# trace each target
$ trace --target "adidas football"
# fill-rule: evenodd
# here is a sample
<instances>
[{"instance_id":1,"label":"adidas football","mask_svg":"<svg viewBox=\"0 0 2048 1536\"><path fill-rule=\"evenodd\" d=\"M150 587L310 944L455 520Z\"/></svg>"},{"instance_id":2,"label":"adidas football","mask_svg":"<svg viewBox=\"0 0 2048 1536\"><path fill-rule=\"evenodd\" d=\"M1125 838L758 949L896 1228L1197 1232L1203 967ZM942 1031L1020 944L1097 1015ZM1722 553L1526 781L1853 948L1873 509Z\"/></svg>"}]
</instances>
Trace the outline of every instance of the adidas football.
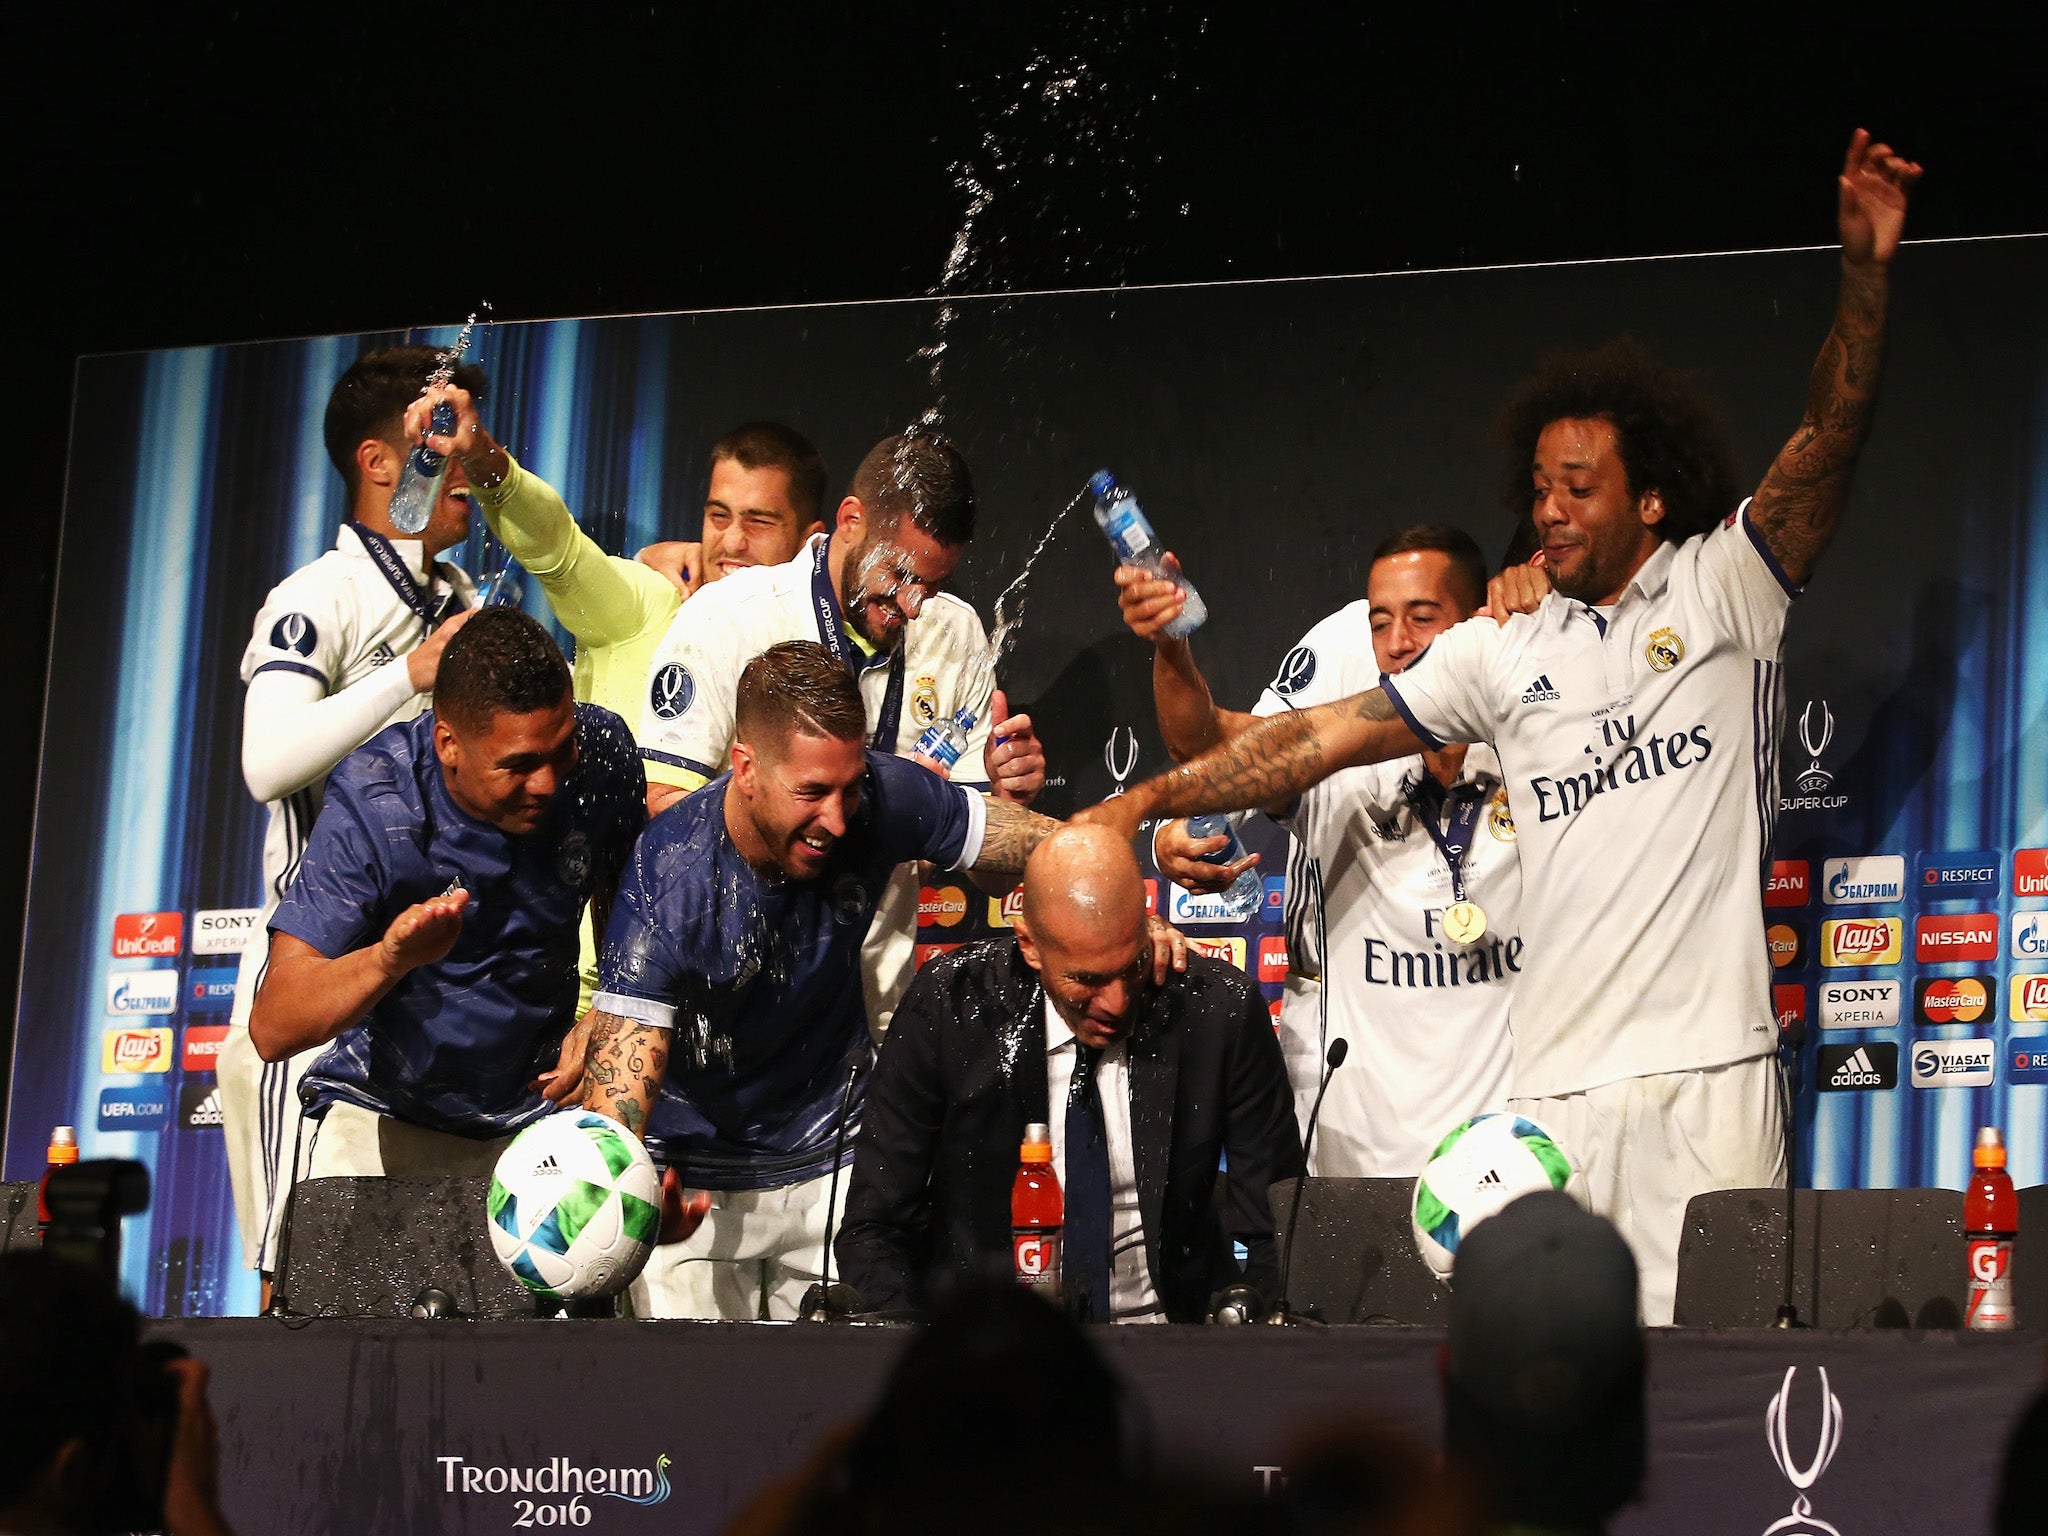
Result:
<instances>
[{"instance_id":1,"label":"adidas football","mask_svg":"<svg viewBox=\"0 0 2048 1536\"><path fill-rule=\"evenodd\" d=\"M541 1297L562 1301L607 1298L620 1293L641 1272L659 1229L660 1179L643 1144L612 1120L585 1110L567 1110L550 1115L520 1132L498 1158L486 1203L490 1230L497 1257L523 1285Z\"/></svg>"},{"instance_id":2,"label":"adidas football","mask_svg":"<svg viewBox=\"0 0 2048 1536\"><path fill-rule=\"evenodd\" d=\"M1532 1120L1508 1112L1479 1115L1455 1128L1439 1142L1415 1186L1412 1214L1414 1236L1425 1262L1440 1281L1450 1283L1459 1242L1473 1227L1524 1194L1548 1189L1571 1190L1579 1172L1572 1159L1544 1127Z\"/></svg>"}]
</instances>

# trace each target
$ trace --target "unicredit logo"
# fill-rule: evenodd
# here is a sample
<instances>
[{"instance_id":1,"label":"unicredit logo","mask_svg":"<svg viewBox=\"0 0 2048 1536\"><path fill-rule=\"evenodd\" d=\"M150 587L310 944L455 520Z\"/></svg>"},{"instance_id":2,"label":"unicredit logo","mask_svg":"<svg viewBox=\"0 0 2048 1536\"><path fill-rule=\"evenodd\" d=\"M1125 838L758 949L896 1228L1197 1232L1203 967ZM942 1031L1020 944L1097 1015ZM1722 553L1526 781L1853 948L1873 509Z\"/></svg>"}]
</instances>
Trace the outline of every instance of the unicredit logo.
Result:
<instances>
[{"instance_id":1,"label":"unicredit logo","mask_svg":"<svg viewBox=\"0 0 2048 1536\"><path fill-rule=\"evenodd\" d=\"M2019 849L2015 854L2013 891L2016 896L2048 896L2048 849Z\"/></svg>"},{"instance_id":2,"label":"unicredit logo","mask_svg":"<svg viewBox=\"0 0 2048 1536\"><path fill-rule=\"evenodd\" d=\"M183 914L178 912L122 913L115 918L111 953L118 958L158 958L176 955L181 951L183 938Z\"/></svg>"}]
</instances>

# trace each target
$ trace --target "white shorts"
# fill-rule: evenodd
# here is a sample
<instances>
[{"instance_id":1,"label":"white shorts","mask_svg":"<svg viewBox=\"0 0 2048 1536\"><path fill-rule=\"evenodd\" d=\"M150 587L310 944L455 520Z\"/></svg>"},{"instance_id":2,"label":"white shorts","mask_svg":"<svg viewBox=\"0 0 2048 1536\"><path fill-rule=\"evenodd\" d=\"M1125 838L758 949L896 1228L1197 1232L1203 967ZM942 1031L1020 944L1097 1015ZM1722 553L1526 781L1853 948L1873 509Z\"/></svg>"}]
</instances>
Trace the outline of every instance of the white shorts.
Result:
<instances>
[{"instance_id":1,"label":"white shorts","mask_svg":"<svg viewBox=\"0 0 2048 1536\"><path fill-rule=\"evenodd\" d=\"M331 1103L319 1121L307 1123L301 1160L301 1178L358 1177L424 1178L489 1175L494 1171L498 1158L514 1138L513 1134L479 1139L424 1128L344 1102Z\"/></svg>"},{"instance_id":2,"label":"white shorts","mask_svg":"<svg viewBox=\"0 0 2048 1536\"><path fill-rule=\"evenodd\" d=\"M1786 1173L1779 1071L1774 1057L1764 1056L1714 1068L1625 1079L1583 1092L1554 1098L1512 1099L1509 1107L1550 1129L1579 1166L1589 1208L1612 1221L1630 1245L1639 1266L1642 1321L1669 1326L1674 1313L1677 1257L1686 1206L1694 1195L1718 1189L1783 1187Z\"/></svg>"},{"instance_id":3,"label":"white shorts","mask_svg":"<svg viewBox=\"0 0 2048 1536\"><path fill-rule=\"evenodd\" d=\"M254 1049L245 1019L230 1026L218 1058L217 1077L231 1188L245 1267L269 1273L273 1270L285 1188L300 1130L299 1086L307 1069L325 1047L317 1047L279 1062L265 1063Z\"/></svg>"},{"instance_id":4,"label":"white shorts","mask_svg":"<svg viewBox=\"0 0 2048 1536\"><path fill-rule=\"evenodd\" d=\"M823 1278L831 1179L829 1175L776 1189L752 1191L711 1191L712 1207L702 1226L685 1242L658 1246L627 1295L635 1317L743 1320L795 1320L806 1289ZM851 1171L846 1169L839 1174L838 1193L842 1213Z\"/></svg>"}]
</instances>

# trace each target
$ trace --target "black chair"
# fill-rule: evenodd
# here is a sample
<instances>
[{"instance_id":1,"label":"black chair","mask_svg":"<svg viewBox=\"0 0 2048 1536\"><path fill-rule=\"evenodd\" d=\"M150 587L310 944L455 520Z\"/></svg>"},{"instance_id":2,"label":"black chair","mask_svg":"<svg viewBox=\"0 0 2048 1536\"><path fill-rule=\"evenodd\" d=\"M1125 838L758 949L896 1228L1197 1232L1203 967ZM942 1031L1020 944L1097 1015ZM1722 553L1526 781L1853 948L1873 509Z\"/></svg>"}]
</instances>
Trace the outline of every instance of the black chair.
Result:
<instances>
[{"instance_id":1,"label":"black chair","mask_svg":"<svg viewBox=\"0 0 2048 1536\"><path fill-rule=\"evenodd\" d=\"M1792 1299L1804 1324L1827 1328L1960 1328L1968 1295L1961 1193L1950 1189L1800 1191L1793 1207ZM1680 1326L1723 1328L1769 1327L1785 1297L1785 1193L1779 1189L1746 1189L1699 1194L1688 1205L1679 1253L1675 1321ZM2034 1207L2035 1230L2048 1231L2048 1206L2035 1191L2022 1192L2022 1234L2028 1229L2028 1207ZM2020 1322L2048 1322L2024 1292L2015 1299ZM2023 1284L2028 1268L2023 1259L2015 1268L2015 1281Z\"/></svg>"},{"instance_id":2,"label":"black chair","mask_svg":"<svg viewBox=\"0 0 2048 1536\"><path fill-rule=\"evenodd\" d=\"M467 1318L526 1318L554 1313L554 1303L542 1305L501 1265L493 1251L486 1208L489 1176L426 1178L325 1178L304 1180L295 1187L274 1291L289 1315L324 1317L394 1317L415 1315L425 1293L436 1289L448 1298L445 1314ZM602 1316L616 1310L606 1302Z\"/></svg>"},{"instance_id":3,"label":"black chair","mask_svg":"<svg viewBox=\"0 0 2048 1536\"><path fill-rule=\"evenodd\" d=\"M1414 1179L1311 1177L1302 1192L1299 1223L1287 1286L1289 1308L1297 1315L1308 1312L1326 1322L1443 1326L1448 1321L1447 1294L1422 1260L1413 1238L1411 1216ZM1269 1194L1281 1253L1286 1254L1289 1218L1296 1180L1275 1182Z\"/></svg>"}]
</instances>

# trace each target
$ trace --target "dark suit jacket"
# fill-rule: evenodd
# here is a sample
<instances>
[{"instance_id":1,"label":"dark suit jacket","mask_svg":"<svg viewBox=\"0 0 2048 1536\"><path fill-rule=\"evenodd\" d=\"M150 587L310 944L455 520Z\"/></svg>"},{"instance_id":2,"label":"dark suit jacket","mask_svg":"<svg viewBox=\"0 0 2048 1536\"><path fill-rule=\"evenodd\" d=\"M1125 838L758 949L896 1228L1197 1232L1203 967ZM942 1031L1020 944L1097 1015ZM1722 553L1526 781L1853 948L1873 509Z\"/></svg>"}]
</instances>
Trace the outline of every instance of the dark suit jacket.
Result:
<instances>
[{"instance_id":1,"label":"dark suit jacket","mask_svg":"<svg viewBox=\"0 0 2048 1536\"><path fill-rule=\"evenodd\" d=\"M1012 1274L1010 1197L1025 1125L1049 1120L1043 989L1012 938L967 945L924 966L894 1016L867 1099L837 1252L842 1274L873 1308L916 1308L959 1279ZM1241 972L1208 958L1191 957L1185 974L1154 991L1127 1047L1135 1166L1150 1278L1171 1321L1202 1322L1214 1292L1244 1277L1271 1298L1278 1282L1268 1184L1301 1174L1302 1156L1289 1087L1268 1009ZM1228 1154L1228 1187L1221 1211L1214 1195L1220 1154ZM1242 1273L1232 1253L1233 1238L1250 1252Z\"/></svg>"}]
</instances>

